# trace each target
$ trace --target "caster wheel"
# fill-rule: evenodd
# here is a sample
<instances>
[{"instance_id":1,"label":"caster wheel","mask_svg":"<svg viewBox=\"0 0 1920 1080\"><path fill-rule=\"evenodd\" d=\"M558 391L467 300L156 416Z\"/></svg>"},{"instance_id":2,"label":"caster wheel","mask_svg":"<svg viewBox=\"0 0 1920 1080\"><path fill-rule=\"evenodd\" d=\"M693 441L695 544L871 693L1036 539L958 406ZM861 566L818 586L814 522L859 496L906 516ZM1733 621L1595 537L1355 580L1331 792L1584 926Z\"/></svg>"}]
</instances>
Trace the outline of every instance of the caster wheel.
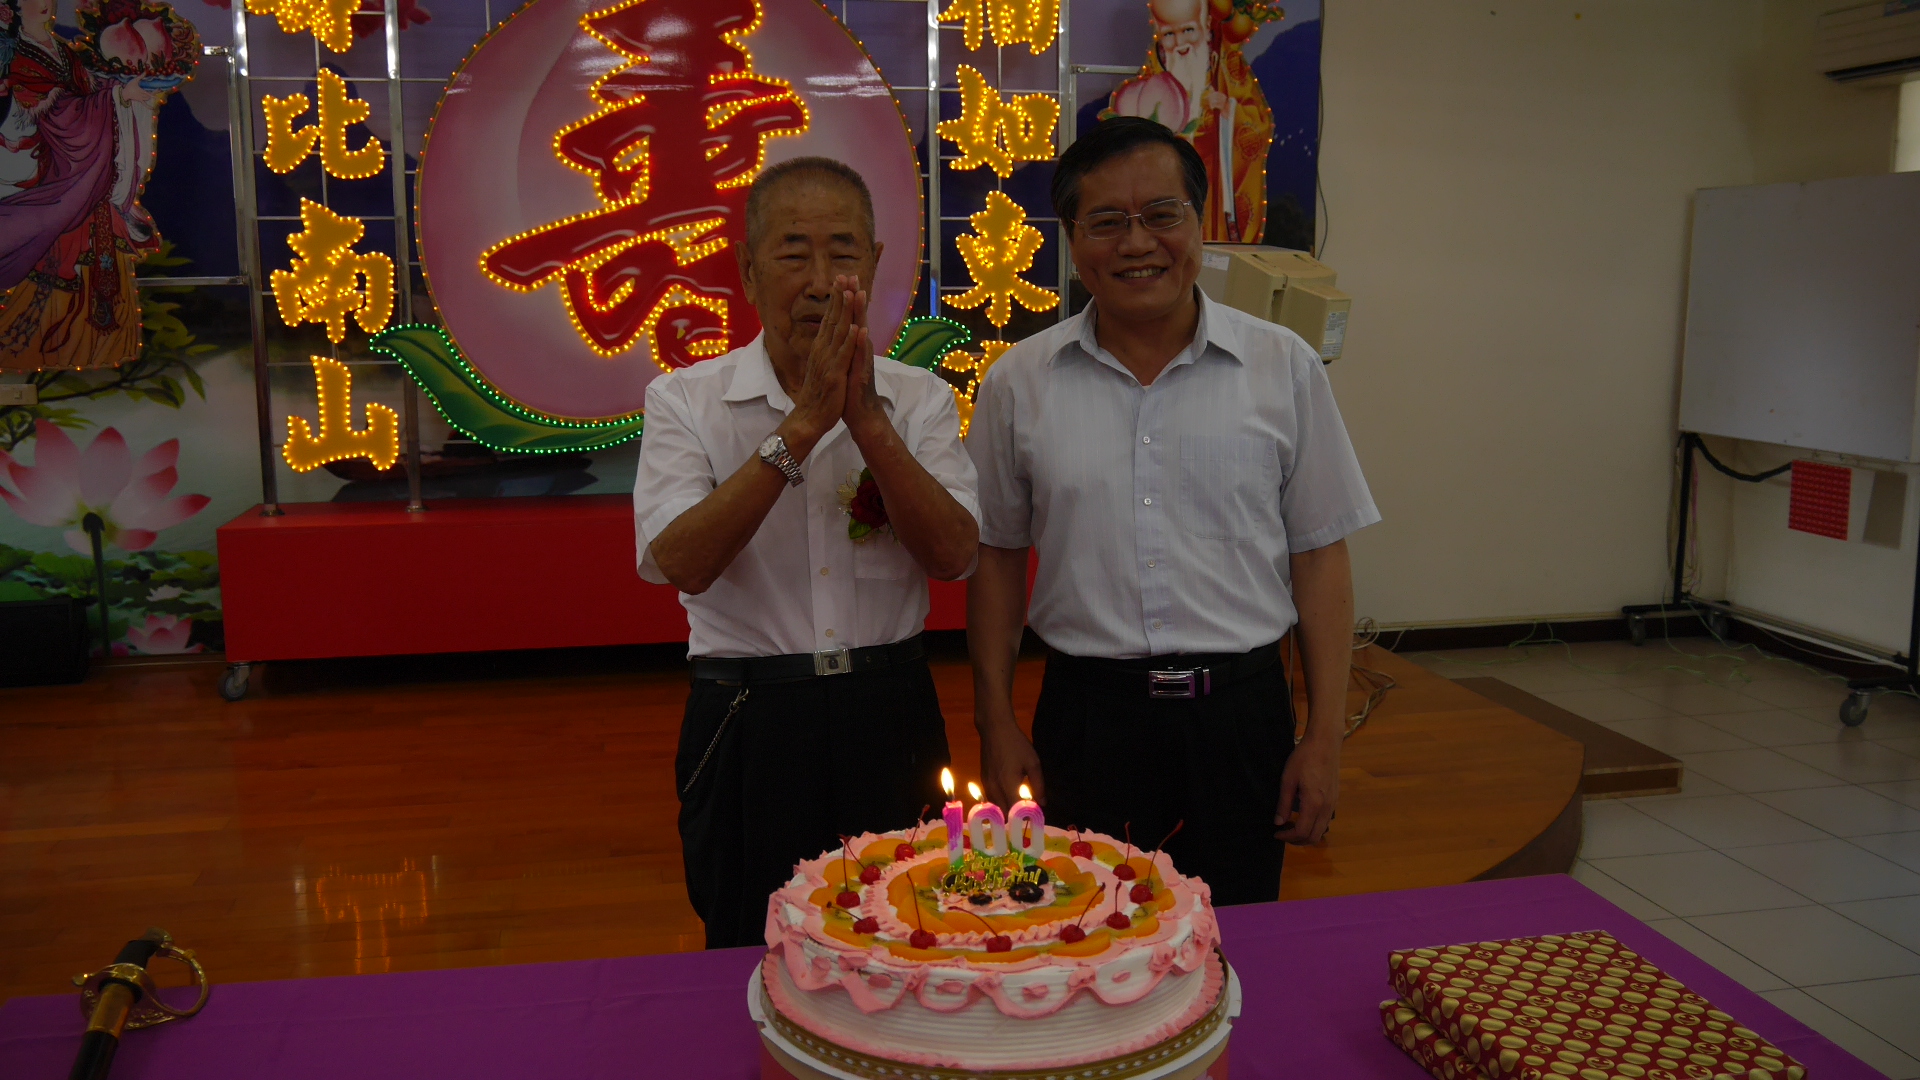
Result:
<instances>
[{"instance_id":1,"label":"caster wheel","mask_svg":"<svg viewBox=\"0 0 1920 1080\"><path fill-rule=\"evenodd\" d=\"M1631 644L1635 646L1644 646L1647 634L1644 617L1635 615L1626 618Z\"/></svg>"},{"instance_id":2,"label":"caster wheel","mask_svg":"<svg viewBox=\"0 0 1920 1080\"><path fill-rule=\"evenodd\" d=\"M1853 691L1839 708L1839 718L1846 727L1857 727L1863 724L1867 717L1872 696L1867 691Z\"/></svg>"},{"instance_id":3,"label":"caster wheel","mask_svg":"<svg viewBox=\"0 0 1920 1080\"><path fill-rule=\"evenodd\" d=\"M1724 641L1728 638L1730 631L1730 623L1725 614L1718 612L1709 612L1707 616L1707 626L1711 635L1720 641Z\"/></svg>"},{"instance_id":4,"label":"caster wheel","mask_svg":"<svg viewBox=\"0 0 1920 1080\"><path fill-rule=\"evenodd\" d=\"M249 689L250 665L245 663L230 664L219 682L218 691L223 699L230 702L238 701L245 697Z\"/></svg>"}]
</instances>

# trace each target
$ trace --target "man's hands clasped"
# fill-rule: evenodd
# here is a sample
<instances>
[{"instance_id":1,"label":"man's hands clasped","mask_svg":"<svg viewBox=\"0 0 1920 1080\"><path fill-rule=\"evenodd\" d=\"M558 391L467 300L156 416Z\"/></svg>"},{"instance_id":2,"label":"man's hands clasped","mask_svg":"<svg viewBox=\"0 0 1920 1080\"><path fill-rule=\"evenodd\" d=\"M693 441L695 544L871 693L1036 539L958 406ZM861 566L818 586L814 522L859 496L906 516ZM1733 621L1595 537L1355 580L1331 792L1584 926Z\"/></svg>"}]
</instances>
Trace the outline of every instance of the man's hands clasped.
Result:
<instances>
[{"instance_id":1,"label":"man's hands clasped","mask_svg":"<svg viewBox=\"0 0 1920 1080\"><path fill-rule=\"evenodd\" d=\"M888 423L874 388L872 337L867 324L867 294L855 276L840 276L835 279L832 296L810 350L804 383L796 395L793 411L777 430L796 459L804 459L816 443L843 419L857 439L877 423Z\"/></svg>"}]
</instances>

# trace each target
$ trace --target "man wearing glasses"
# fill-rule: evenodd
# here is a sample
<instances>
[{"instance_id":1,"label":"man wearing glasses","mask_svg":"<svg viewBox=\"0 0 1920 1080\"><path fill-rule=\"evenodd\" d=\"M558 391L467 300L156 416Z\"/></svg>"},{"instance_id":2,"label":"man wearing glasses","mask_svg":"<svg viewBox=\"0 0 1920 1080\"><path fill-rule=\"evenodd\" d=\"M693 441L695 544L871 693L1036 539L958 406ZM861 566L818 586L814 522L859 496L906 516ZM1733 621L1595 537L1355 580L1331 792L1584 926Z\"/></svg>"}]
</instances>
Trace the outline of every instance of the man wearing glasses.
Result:
<instances>
[{"instance_id":1,"label":"man wearing glasses","mask_svg":"<svg viewBox=\"0 0 1920 1080\"><path fill-rule=\"evenodd\" d=\"M1059 160L1051 194L1081 280L1093 298L1084 311L1009 349L982 383L967 445L979 472L981 559L969 585L968 619L984 777L992 799L1005 803L1024 777L1046 803L1049 821L1131 837L1147 849L1184 822L1167 849L1182 872L1205 879L1218 905L1276 900L1285 842L1318 843L1334 813L1354 610L1345 536L1379 519L1315 351L1290 331L1211 302L1196 288L1207 177L1193 147L1153 121L1116 116L1083 135ZM1049 650L1031 743L1016 724L1010 695L1022 627L1029 621ZM1308 722L1298 743L1279 639L1296 626L1308 696ZM1038 547L1039 568L1029 609L1025 589L1029 548Z\"/></svg>"}]
</instances>

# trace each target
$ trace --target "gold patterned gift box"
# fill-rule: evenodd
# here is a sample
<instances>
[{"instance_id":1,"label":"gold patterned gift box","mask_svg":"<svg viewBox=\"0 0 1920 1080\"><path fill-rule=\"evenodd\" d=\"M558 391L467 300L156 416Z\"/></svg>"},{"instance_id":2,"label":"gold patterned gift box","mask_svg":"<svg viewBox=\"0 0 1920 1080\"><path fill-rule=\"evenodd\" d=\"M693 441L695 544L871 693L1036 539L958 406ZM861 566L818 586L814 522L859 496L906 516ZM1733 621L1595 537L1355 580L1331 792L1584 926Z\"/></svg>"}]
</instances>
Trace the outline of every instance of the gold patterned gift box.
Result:
<instances>
[{"instance_id":1,"label":"gold patterned gift box","mask_svg":"<svg viewBox=\"0 0 1920 1080\"><path fill-rule=\"evenodd\" d=\"M1720 1080L1802 1080L1807 1072L1799 1063L1601 930L1397 951L1390 955L1390 982L1408 1005L1492 1080Z\"/></svg>"},{"instance_id":2,"label":"gold patterned gift box","mask_svg":"<svg viewBox=\"0 0 1920 1080\"><path fill-rule=\"evenodd\" d=\"M1443 1036L1404 1000L1395 999L1381 1002L1380 1007L1384 1032L1389 1041L1400 1047L1437 1080L1483 1080L1483 1075L1461 1050Z\"/></svg>"}]
</instances>

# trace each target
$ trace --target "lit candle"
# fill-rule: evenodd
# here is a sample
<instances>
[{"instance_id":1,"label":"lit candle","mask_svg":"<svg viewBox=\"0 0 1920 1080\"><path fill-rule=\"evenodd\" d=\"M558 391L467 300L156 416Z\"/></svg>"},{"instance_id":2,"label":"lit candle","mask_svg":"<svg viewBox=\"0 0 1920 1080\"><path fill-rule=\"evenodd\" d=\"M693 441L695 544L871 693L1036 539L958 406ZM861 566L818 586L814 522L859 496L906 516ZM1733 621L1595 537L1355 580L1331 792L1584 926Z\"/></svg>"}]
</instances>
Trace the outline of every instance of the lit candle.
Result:
<instances>
[{"instance_id":1,"label":"lit candle","mask_svg":"<svg viewBox=\"0 0 1920 1080\"><path fill-rule=\"evenodd\" d=\"M955 793L954 782L950 769L944 767L941 772L941 785L949 800L944 804L943 815L947 832L947 846L950 866L959 867L964 859L963 839L964 831L964 805L953 797Z\"/></svg>"},{"instance_id":2,"label":"lit candle","mask_svg":"<svg viewBox=\"0 0 1920 1080\"><path fill-rule=\"evenodd\" d=\"M967 815L967 829L975 851L989 857L1002 857L1008 853L1008 836L1005 816L999 807L989 802L977 801ZM970 781L968 785L969 794L976 800L982 800L982 793L977 783Z\"/></svg>"},{"instance_id":3,"label":"lit candle","mask_svg":"<svg viewBox=\"0 0 1920 1080\"><path fill-rule=\"evenodd\" d=\"M1019 789L1020 800L1013 805L1008 813L1008 830L1011 846L1018 851L1029 861L1037 861L1045 852L1045 825L1043 809L1032 798L1029 786L1023 783Z\"/></svg>"}]
</instances>

